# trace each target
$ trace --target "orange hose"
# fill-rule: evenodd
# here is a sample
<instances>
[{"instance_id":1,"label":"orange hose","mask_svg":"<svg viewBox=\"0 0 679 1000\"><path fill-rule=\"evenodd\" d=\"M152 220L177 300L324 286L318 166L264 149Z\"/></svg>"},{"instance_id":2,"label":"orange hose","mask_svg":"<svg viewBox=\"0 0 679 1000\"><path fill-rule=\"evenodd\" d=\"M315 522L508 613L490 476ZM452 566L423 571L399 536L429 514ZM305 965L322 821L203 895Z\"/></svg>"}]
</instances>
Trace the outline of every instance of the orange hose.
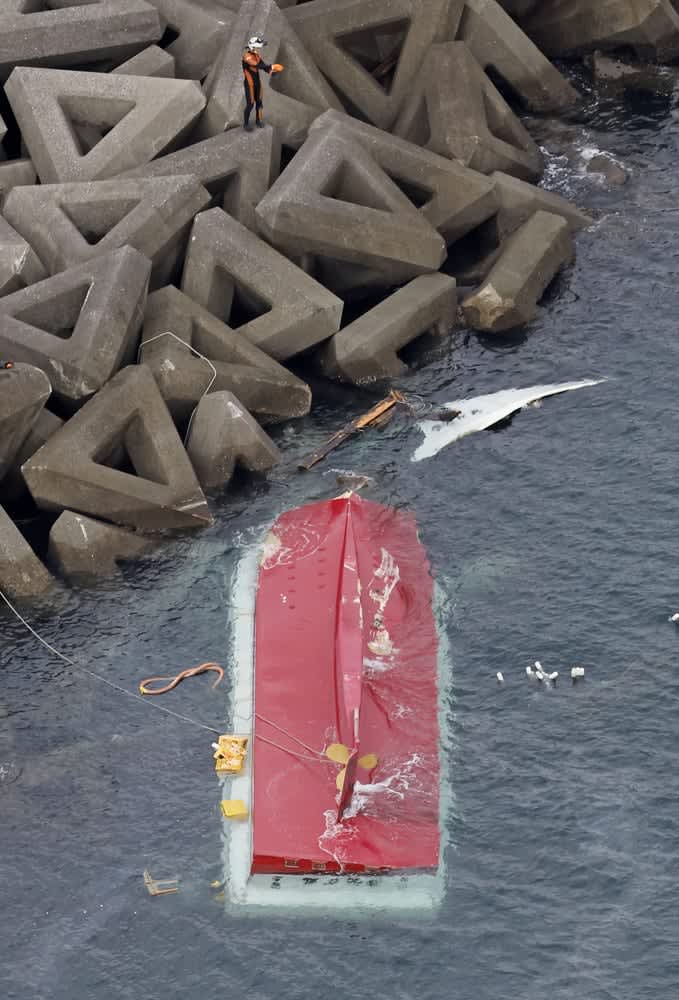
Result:
<instances>
[{"instance_id":1,"label":"orange hose","mask_svg":"<svg viewBox=\"0 0 679 1000\"><path fill-rule=\"evenodd\" d=\"M138 685L141 695L160 695L168 692L178 685L183 680L197 675L204 672L211 671L217 672L219 676L212 686L214 688L221 682L224 676L224 670L217 664L212 662L208 662L185 670L173 677L169 676L160 676L147 678ZM166 685L152 690L148 688L148 685L160 681L170 681Z\"/></svg>"}]
</instances>

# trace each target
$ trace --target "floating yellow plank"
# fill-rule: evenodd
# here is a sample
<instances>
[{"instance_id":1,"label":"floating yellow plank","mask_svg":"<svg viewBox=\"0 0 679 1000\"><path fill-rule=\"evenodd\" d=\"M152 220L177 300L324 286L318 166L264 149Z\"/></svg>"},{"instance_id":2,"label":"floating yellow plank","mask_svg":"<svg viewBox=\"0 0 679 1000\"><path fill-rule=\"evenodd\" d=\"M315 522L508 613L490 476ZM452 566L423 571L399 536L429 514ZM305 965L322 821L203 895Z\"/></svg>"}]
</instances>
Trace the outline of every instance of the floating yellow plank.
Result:
<instances>
[{"instance_id":1,"label":"floating yellow plank","mask_svg":"<svg viewBox=\"0 0 679 1000\"><path fill-rule=\"evenodd\" d=\"M248 814L248 808L243 800L235 799L231 800L221 800L221 810L224 817L228 819L247 818Z\"/></svg>"}]
</instances>

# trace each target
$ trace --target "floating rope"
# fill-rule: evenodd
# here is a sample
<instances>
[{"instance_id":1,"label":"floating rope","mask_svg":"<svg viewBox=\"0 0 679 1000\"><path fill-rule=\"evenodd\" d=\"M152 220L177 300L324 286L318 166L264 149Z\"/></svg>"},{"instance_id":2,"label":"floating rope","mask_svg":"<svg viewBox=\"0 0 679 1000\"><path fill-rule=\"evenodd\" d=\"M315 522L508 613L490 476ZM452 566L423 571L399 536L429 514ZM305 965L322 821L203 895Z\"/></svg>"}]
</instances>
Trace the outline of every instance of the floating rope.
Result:
<instances>
[{"instance_id":1,"label":"floating rope","mask_svg":"<svg viewBox=\"0 0 679 1000\"><path fill-rule=\"evenodd\" d=\"M185 679L195 676L208 671L215 671L219 675L213 684L211 685L213 689L223 680L224 674L223 668L217 664L212 662L206 662L195 667L187 669L174 676L157 676L148 678L141 682L139 686L139 690L142 695L160 695L170 691ZM159 681L169 681L169 683L159 688L149 689L148 685L152 684Z\"/></svg>"},{"instance_id":2,"label":"floating rope","mask_svg":"<svg viewBox=\"0 0 679 1000\"><path fill-rule=\"evenodd\" d=\"M17 610L4 593L0 589L0 597L15 616L40 643L52 653L71 667L84 673L142 704L150 704L139 694L129 690L79 664L70 657L62 653L43 638ZM199 727L209 732L219 735L220 730L178 713L154 702L151 705L166 714Z\"/></svg>"}]
</instances>

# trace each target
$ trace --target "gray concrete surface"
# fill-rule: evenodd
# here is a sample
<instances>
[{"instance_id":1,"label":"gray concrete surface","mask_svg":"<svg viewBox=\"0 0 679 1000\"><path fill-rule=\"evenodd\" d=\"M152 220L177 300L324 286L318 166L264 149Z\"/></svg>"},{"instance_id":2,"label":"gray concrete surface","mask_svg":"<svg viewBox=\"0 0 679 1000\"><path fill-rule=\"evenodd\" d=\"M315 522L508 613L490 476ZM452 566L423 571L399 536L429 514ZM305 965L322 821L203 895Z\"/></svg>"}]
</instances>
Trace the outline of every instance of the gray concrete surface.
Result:
<instances>
[{"instance_id":1,"label":"gray concrete surface","mask_svg":"<svg viewBox=\"0 0 679 1000\"><path fill-rule=\"evenodd\" d=\"M217 207L197 216L192 230L182 281L182 291L273 358L283 361L319 343L336 332L340 325L343 303L286 258Z\"/></svg>"},{"instance_id":2,"label":"gray concrete surface","mask_svg":"<svg viewBox=\"0 0 679 1000\"><path fill-rule=\"evenodd\" d=\"M180 273L185 249L194 216L210 203L210 195L193 176L122 178L91 182L15 187L4 201L3 214L29 243L52 274L127 245L136 249L152 261L151 287L163 285ZM0 255L2 251L2 231L0 227Z\"/></svg>"},{"instance_id":3,"label":"gray concrete surface","mask_svg":"<svg viewBox=\"0 0 679 1000\"><path fill-rule=\"evenodd\" d=\"M63 577L76 581L84 577L115 576L120 575L119 561L133 560L151 551L156 543L149 535L143 535L69 511L64 511L57 519L50 530L47 559Z\"/></svg>"},{"instance_id":4,"label":"gray concrete surface","mask_svg":"<svg viewBox=\"0 0 679 1000\"><path fill-rule=\"evenodd\" d=\"M288 254L314 254L378 270L393 284L439 268L445 258L445 241L365 149L347 133L319 129L312 132L288 168L283 172L257 207L256 213L260 230L267 240Z\"/></svg>"},{"instance_id":5,"label":"gray concrete surface","mask_svg":"<svg viewBox=\"0 0 679 1000\"><path fill-rule=\"evenodd\" d=\"M203 489L209 491L221 489L230 481L237 463L249 471L263 472L273 467L280 460L280 454L276 446L248 412L237 397L230 392L220 391L204 397L198 405L187 442L187 451Z\"/></svg>"},{"instance_id":6,"label":"gray concrete surface","mask_svg":"<svg viewBox=\"0 0 679 1000\"><path fill-rule=\"evenodd\" d=\"M538 211L508 239L500 255L481 288L462 302L462 309L466 322L474 329L496 334L520 326L530 321L535 314L537 305L547 286L559 270L570 261L573 255L573 241L567 222L560 216Z\"/></svg>"},{"instance_id":7,"label":"gray concrete surface","mask_svg":"<svg viewBox=\"0 0 679 1000\"><path fill-rule=\"evenodd\" d=\"M150 368L174 419L179 422L187 421L196 405L209 386L211 391L231 390L260 423L269 423L302 416L308 413L311 405L311 393L307 385L249 341L173 286L167 286L149 296L145 313L140 359Z\"/></svg>"},{"instance_id":8,"label":"gray concrete surface","mask_svg":"<svg viewBox=\"0 0 679 1000\"><path fill-rule=\"evenodd\" d=\"M107 179L151 160L185 135L205 106L205 98L198 84L191 81L39 68L20 66L14 69L4 88L41 183ZM88 130L83 137L78 128ZM91 147L93 130L96 143Z\"/></svg>"},{"instance_id":9,"label":"gray concrete surface","mask_svg":"<svg viewBox=\"0 0 679 1000\"><path fill-rule=\"evenodd\" d=\"M147 258L128 246L75 267L0 299L0 356L35 365L48 375L56 398L72 411L100 389L120 367L135 356L146 296L151 265Z\"/></svg>"},{"instance_id":10,"label":"gray concrete surface","mask_svg":"<svg viewBox=\"0 0 679 1000\"><path fill-rule=\"evenodd\" d=\"M420 335L432 330L442 336L449 334L456 322L457 300L455 279L442 274L420 275L398 290L336 334L322 349L321 364L325 374L338 377L359 384L401 375L408 369L397 353Z\"/></svg>"},{"instance_id":11,"label":"gray concrete surface","mask_svg":"<svg viewBox=\"0 0 679 1000\"><path fill-rule=\"evenodd\" d=\"M0 506L0 588L11 600L42 596L51 586L53 581L49 573L2 506Z\"/></svg>"},{"instance_id":12,"label":"gray concrete surface","mask_svg":"<svg viewBox=\"0 0 679 1000\"><path fill-rule=\"evenodd\" d=\"M199 528L211 523L207 504L171 417L150 371L142 365L124 368L91 400L41 447L22 468L23 476L37 505L46 510L69 510L149 533L170 529ZM122 451L126 455L136 474L105 464Z\"/></svg>"}]
</instances>

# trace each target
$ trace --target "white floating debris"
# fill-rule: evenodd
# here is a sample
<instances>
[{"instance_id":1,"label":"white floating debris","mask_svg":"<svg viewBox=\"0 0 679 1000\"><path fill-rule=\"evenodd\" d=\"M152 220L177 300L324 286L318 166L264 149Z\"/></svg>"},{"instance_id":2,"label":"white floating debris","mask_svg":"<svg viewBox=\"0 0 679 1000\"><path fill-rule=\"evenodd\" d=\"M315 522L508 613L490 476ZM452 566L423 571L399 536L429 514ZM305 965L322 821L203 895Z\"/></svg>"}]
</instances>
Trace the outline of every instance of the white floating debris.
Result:
<instances>
[{"instance_id":1,"label":"white floating debris","mask_svg":"<svg viewBox=\"0 0 679 1000\"><path fill-rule=\"evenodd\" d=\"M505 683L504 682L504 677L502 673L503 672L498 671L496 674L496 678L499 684Z\"/></svg>"},{"instance_id":2,"label":"white floating debris","mask_svg":"<svg viewBox=\"0 0 679 1000\"><path fill-rule=\"evenodd\" d=\"M526 669L526 673L529 678L534 679L535 679L537 675L531 666L527 666Z\"/></svg>"},{"instance_id":3,"label":"white floating debris","mask_svg":"<svg viewBox=\"0 0 679 1000\"><path fill-rule=\"evenodd\" d=\"M554 671L547 675L547 679L551 682L555 682L557 679L559 675L558 671Z\"/></svg>"},{"instance_id":4,"label":"white floating debris","mask_svg":"<svg viewBox=\"0 0 679 1000\"><path fill-rule=\"evenodd\" d=\"M671 622L675 622L675 623L679 622L679 612L677 612L672 615L668 620Z\"/></svg>"},{"instance_id":5,"label":"white floating debris","mask_svg":"<svg viewBox=\"0 0 679 1000\"><path fill-rule=\"evenodd\" d=\"M580 678L584 677L585 671L583 667L577 666L571 667L570 675L572 680L575 681Z\"/></svg>"},{"instance_id":6,"label":"white floating debris","mask_svg":"<svg viewBox=\"0 0 679 1000\"><path fill-rule=\"evenodd\" d=\"M441 410L458 411L459 415L451 421L426 419L418 422L417 426L425 438L411 457L411 461L416 462L432 457L449 444L469 434L484 430L503 420L520 409L545 397L599 384L606 379L588 379L579 381L540 385L522 389L514 388L476 397L444 403Z\"/></svg>"}]
</instances>

